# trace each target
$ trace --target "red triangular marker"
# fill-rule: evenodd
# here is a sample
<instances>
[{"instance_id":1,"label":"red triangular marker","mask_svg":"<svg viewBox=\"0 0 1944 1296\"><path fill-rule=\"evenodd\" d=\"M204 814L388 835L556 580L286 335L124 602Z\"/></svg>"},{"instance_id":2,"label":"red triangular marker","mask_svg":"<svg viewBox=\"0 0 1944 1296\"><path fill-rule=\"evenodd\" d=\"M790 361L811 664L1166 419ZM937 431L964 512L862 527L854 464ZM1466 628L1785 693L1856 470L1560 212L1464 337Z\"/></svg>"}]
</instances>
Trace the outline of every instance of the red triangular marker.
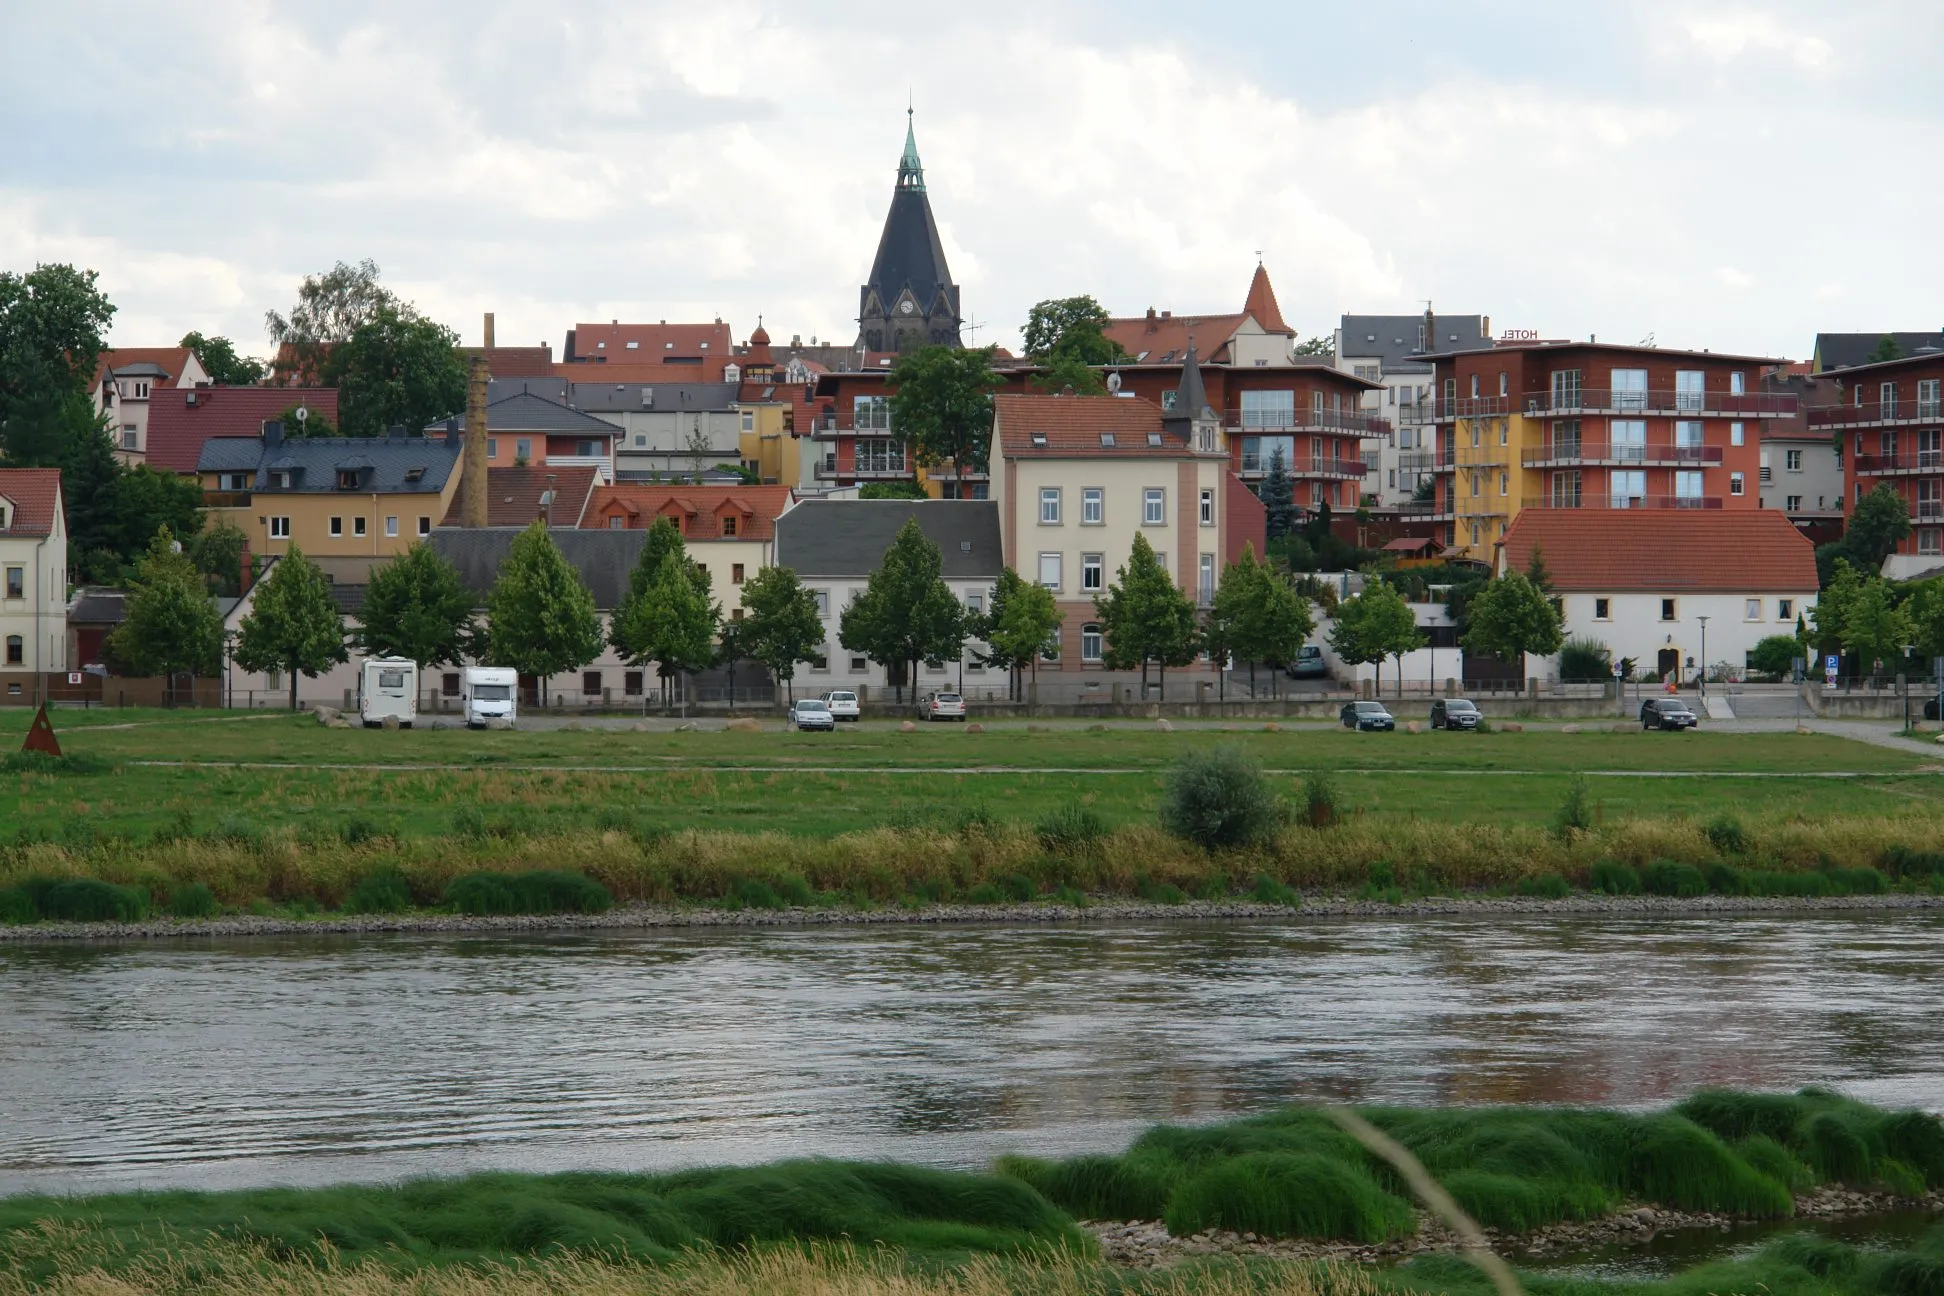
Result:
<instances>
[{"instance_id":1,"label":"red triangular marker","mask_svg":"<svg viewBox=\"0 0 1944 1296\"><path fill-rule=\"evenodd\" d=\"M36 751L57 757L63 754L48 716L46 706L43 702L30 728L21 751Z\"/></svg>"}]
</instances>

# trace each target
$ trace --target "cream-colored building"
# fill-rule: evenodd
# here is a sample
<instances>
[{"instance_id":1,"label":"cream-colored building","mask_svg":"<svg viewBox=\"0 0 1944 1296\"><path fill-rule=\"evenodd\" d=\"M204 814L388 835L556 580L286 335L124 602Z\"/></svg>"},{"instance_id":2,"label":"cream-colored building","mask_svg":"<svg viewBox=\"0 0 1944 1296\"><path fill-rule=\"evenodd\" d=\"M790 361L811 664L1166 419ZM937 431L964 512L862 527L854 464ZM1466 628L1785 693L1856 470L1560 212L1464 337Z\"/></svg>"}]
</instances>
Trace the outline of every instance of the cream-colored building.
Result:
<instances>
[{"instance_id":1,"label":"cream-colored building","mask_svg":"<svg viewBox=\"0 0 1944 1296\"><path fill-rule=\"evenodd\" d=\"M164 389L206 387L212 379L192 350L184 347L165 348L119 348L103 352L97 363L97 374L92 393L97 415L105 416L112 427L118 458L130 465L146 462L150 403Z\"/></svg>"},{"instance_id":2,"label":"cream-colored building","mask_svg":"<svg viewBox=\"0 0 1944 1296\"><path fill-rule=\"evenodd\" d=\"M53 469L0 469L0 681L4 681L0 703L34 695L33 684L13 674L67 670L67 541L59 470Z\"/></svg>"}]
</instances>

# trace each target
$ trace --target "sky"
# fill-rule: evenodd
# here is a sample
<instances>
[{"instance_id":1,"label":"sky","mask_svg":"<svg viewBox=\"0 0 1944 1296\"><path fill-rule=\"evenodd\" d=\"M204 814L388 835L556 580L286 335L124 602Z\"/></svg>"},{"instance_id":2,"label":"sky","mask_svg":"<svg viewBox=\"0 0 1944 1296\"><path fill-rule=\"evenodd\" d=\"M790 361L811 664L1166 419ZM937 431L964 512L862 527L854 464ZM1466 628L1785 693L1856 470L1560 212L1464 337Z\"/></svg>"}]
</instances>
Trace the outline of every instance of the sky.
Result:
<instances>
[{"instance_id":1,"label":"sky","mask_svg":"<svg viewBox=\"0 0 1944 1296\"><path fill-rule=\"evenodd\" d=\"M1327 335L1344 312L1484 313L1501 330L1806 358L1818 330L1938 329L1944 316L1925 254L1944 215L1944 173L1933 162L1944 95L1932 58L1944 40L1944 6L1933 3L1391 3L1188 6L1150 2L1008 6L513 4L495 0L337 0L330 5L204 0L191 5L0 0L0 270L64 261L94 269L115 305L114 345L168 345L192 328L267 354L264 311L288 308L304 275L370 257L393 289L474 343L490 310L502 345L561 344L576 321L729 320L740 342L761 318L774 338L847 342L895 177L909 95L934 210L976 342L1014 346L1033 302L1087 292L1115 313L1237 311L1259 254L1298 333Z\"/></svg>"}]
</instances>

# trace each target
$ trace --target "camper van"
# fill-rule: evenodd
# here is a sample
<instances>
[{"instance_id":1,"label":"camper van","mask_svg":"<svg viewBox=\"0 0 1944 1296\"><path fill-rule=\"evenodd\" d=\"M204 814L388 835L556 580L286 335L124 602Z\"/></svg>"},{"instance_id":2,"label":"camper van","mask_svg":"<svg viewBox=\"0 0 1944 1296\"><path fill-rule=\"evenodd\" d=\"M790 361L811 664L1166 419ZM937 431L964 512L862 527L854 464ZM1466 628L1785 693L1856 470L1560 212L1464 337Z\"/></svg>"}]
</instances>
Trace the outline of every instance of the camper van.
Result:
<instances>
[{"instance_id":1,"label":"camper van","mask_svg":"<svg viewBox=\"0 0 1944 1296\"><path fill-rule=\"evenodd\" d=\"M469 667L463 672L462 697L466 723L469 728L484 728L491 720L503 720L511 725L516 719L517 672L510 668Z\"/></svg>"},{"instance_id":2,"label":"camper van","mask_svg":"<svg viewBox=\"0 0 1944 1296\"><path fill-rule=\"evenodd\" d=\"M414 661L402 658L370 658L361 663L359 678L359 699L361 720L366 727L379 727L387 719L395 719L400 727L411 727L416 717L418 694L418 666Z\"/></svg>"}]
</instances>

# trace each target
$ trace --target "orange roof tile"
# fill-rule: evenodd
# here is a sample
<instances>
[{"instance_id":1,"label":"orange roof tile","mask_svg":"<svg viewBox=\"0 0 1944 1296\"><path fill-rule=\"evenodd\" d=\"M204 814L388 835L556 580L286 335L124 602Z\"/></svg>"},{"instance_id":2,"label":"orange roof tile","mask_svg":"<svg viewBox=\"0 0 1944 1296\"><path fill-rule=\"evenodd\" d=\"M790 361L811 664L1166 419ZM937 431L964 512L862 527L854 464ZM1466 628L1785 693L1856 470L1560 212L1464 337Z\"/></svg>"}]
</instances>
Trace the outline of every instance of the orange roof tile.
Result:
<instances>
[{"instance_id":1,"label":"orange roof tile","mask_svg":"<svg viewBox=\"0 0 1944 1296\"><path fill-rule=\"evenodd\" d=\"M110 370L118 370L139 363L151 363L162 369L167 375L166 379L156 382L153 388L171 388L176 386L184 373L192 353L188 347L136 347L105 350L98 359L92 384L96 389Z\"/></svg>"},{"instance_id":2,"label":"orange roof tile","mask_svg":"<svg viewBox=\"0 0 1944 1296\"><path fill-rule=\"evenodd\" d=\"M12 506L8 527L0 536L46 537L52 534L57 511L61 508L59 469L36 468L32 469L0 469L0 497L9 501Z\"/></svg>"},{"instance_id":3,"label":"orange roof tile","mask_svg":"<svg viewBox=\"0 0 1944 1296\"><path fill-rule=\"evenodd\" d=\"M1008 457L1181 457L1192 453L1182 439L1164 427L1162 409L1147 399L1106 396L1037 395L1002 393L994 396L995 418L1002 454Z\"/></svg>"},{"instance_id":4,"label":"orange roof tile","mask_svg":"<svg viewBox=\"0 0 1944 1296\"><path fill-rule=\"evenodd\" d=\"M737 539L763 541L773 539L775 519L790 506L793 493L789 486L675 486L624 483L596 488L580 526L584 529L609 529L611 518L625 518L624 529L650 526L654 518L666 512L680 515L687 540ZM723 536L721 518L726 515L741 518L736 536Z\"/></svg>"},{"instance_id":5,"label":"orange roof tile","mask_svg":"<svg viewBox=\"0 0 1944 1296\"><path fill-rule=\"evenodd\" d=\"M1267 331L1293 335L1293 331L1284 322L1278 303L1264 266L1259 262L1254 273L1244 306L1244 312L1252 317Z\"/></svg>"},{"instance_id":6,"label":"orange roof tile","mask_svg":"<svg viewBox=\"0 0 1944 1296\"><path fill-rule=\"evenodd\" d=\"M1813 545L1780 509L1714 510L1522 509L1502 541L1506 568L1525 571L1534 548L1539 548L1555 589L1564 592L1812 593L1819 587Z\"/></svg>"},{"instance_id":7,"label":"orange roof tile","mask_svg":"<svg viewBox=\"0 0 1944 1296\"><path fill-rule=\"evenodd\" d=\"M1247 316L1239 313L1195 316L1161 315L1111 319L1103 328L1103 335L1120 345L1130 355L1151 363L1177 362L1184 356L1192 338L1203 363L1221 363L1229 341Z\"/></svg>"}]
</instances>

